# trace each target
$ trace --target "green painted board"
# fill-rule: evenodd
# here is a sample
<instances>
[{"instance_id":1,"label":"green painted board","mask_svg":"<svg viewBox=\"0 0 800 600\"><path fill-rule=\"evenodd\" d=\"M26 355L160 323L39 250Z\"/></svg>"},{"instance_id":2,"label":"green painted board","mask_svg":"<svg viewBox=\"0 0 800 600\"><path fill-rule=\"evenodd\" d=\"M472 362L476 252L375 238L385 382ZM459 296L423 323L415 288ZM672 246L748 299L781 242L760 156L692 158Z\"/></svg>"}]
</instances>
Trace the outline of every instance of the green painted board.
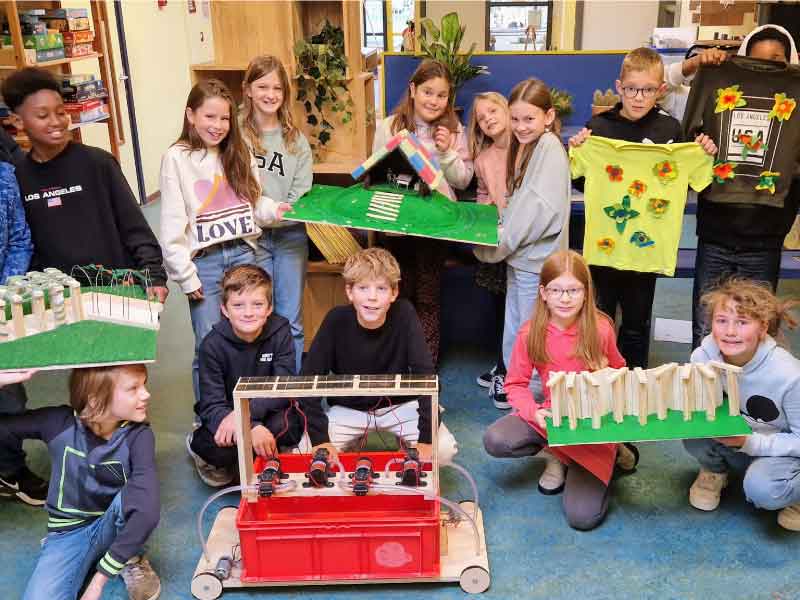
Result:
<instances>
[{"instance_id":1,"label":"green painted board","mask_svg":"<svg viewBox=\"0 0 800 600\"><path fill-rule=\"evenodd\" d=\"M552 446L561 446L590 444L702 438L747 435L752 432L742 416L729 416L726 397L722 405L717 408L715 421L706 420L705 411L694 411L691 421L684 421L683 411L668 410L666 419L662 421L654 415L649 416L647 425L641 426L637 416L625 416L622 423L615 423L612 413L602 416L601 429L591 429L591 418L579 419L576 430L570 430L567 416L563 417L561 426L557 428L552 426L552 418L547 418L547 430L548 444Z\"/></svg>"},{"instance_id":2,"label":"green painted board","mask_svg":"<svg viewBox=\"0 0 800 600\"><path fill-rule=\"evenodd\" d=\"M485 205L469 202L453 202L435 190L429 197L422 197L413 192L404 193L390 184L374 185L365 190L360 183L347 188L332 186L316 185L292 206L292 210L284 215L286 220L328 224L360 229L365 229L493 246L498 245L498 214L495 205ZM385 192L402 196L396 218L383 219L369 216L370 206L375 192Z\"/></svg>"},{"instance_id":3,"label":"green painted board","mask_svg":"<svg viewBox=\"0 0 800 600\"><path fill-rule=\"evenodd\" d=\"M56 329L9 342L0 343L0 371L32 368L43 369L57 369L79 366L152 362L156 360L157 330L98 321L87 320L64 325Z\"/></svg>"}]
</instances>

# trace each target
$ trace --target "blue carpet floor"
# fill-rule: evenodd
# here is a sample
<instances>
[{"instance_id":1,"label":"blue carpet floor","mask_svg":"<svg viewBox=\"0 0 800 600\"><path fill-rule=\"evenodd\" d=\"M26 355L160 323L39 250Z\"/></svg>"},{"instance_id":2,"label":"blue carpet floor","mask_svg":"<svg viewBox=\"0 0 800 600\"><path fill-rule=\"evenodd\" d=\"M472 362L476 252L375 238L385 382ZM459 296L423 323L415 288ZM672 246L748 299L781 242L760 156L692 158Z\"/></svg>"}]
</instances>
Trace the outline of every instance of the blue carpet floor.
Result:
<instances>
[{"instance_id":1,"label":"blue carpet floor","mask_svg":"<svg viewBox=\"0 0 800 600\"><path fill-rule=\"evenodd\" d=\"M461 446L457 461L474 473L480 489L493 580L485 599L620 599L785 600L800 598L800 535L783 531L776 523L775 514L754 509L743 498L740 479L732 481L717 512L701 513L687 504L687 492L697 469L678 442L642 444L639 472L614 481L610 511L604 524L593 532L572 531L564 521L560 497L544 497L535 490L543 464L539 459L499 460L487 457L480 442L483 429L500 415L474 380L493 361L493 348L483 319L456 320L453 315L478 310L488 315L485 298L471 290L471 272L466 268L451 269L445 289L444 305L458 308L444 313L445 348L441 366L443 417ZM194 531L194 517L211 491L196 477L183 445L192 412L190 372L192 337L186 301L174 287L163 318L159 344L159 362L150 369L151 419L156 433L162 504L162 522L152 539L147 553L161 577L165 600L190 598L190 580L200 554ZM46 528L46 513L9 501L0 501L0 598L20 598ZM463 598L458 584L287 588L226 592L222 598L364 598ZM653 316L688 319L690 315L690 280L659 280ZM32 407L60 403L66 400L66 374L40 373L28 387ZM688 345L653 342L650 365L688 358ZM469 488L445 470L442 483L443 493L454 500L469 497ZM48 459L41 444L28 444L31 466L41 474L48 471ZM121 582L112 582L103 598L119 600L128 598ZM781 292L798 294L800 286L792 282L782 284ZM234 503L231 498L217 503L219 507Z\"/></svg>"}]
</instances>

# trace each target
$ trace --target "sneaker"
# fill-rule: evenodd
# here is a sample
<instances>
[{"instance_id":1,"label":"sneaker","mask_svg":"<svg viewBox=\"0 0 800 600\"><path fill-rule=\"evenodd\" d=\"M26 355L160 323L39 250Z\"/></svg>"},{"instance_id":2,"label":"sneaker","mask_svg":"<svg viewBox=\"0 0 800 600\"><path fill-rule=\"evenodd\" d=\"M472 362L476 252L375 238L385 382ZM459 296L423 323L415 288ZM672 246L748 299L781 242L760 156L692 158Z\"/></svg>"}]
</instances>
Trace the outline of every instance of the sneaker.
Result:
<instances>
[{"instance_id":1,"label":"sneaker","mask_svg":"<svg viewBox=\"0 0 800 600\"><path fill-rule=\"evenodd\" d=\"M779 525L785 529L792 531L800 531L800 504L795 504L783 508L778 514L777 520Z\"/></svg>"},{"instance_id":2,"label":"sneaker","mask_svg":"<svg viewBox=\"0 0 800 600\"><path fill-rule=\"evenodd\" d=\"M153 569L146 557L142 556L130 559L120 573L125 583L128 593L129 600L156 600L160 595L161 588L160 579Z\"/></svg>"},{"instance_id":3,"label":"sneaker","mask_svg":"<svg viewBox=\"0 0 800 600\"><path fill-rule=\"evenodd\" d=\"M492 379L491 386L489 389L489 398L492 400L495 407L502 410L506 410L511 408L511 404L507 401L507 397L504 388L504 375L495 374Z\"/></svg>"},{"instance_id":4,"label":"sneaker","mask_svg":"<svg viewBox=\"0 0 800 600\"><path fill-rule=\"evenodd\" d=\"M189 432L186 437L186 448L189 455L193 460L195 464L196 470L200 479L210 487L225 487L233 482L235 475L234 470L223 467L216 467L206 462L192 450L191 445L193 437L193 432Z\"/></svg>"},{"instance_id":5,"label":"sneaker","mask_svg":"<svg viewBox=\"0 0 800 600\"><path fill-rule=\"evenodd\" d=\"M24 466L14 474L9 476L0 476L0 496L9 497L14 497L20 501L31 506L43 506L46 502L48 490L49 482L42 479L29 470L27 466Z\"/></svg>"},{"instance_id":6,"label":"sneaker","mask_svg":"<svg viewBox=\"0 0 800 600\"><path fill-rule=\"evenodd\" d=\"M486 388L490 388L492 384L492 380L495 375L497 370L497 366L496 365L488 371L480 375L476 380L478 385Z\"/></svg>"},{"instance_id":7,"label":"sneaker","mask_svg":"<svg viewBox=\"0 0 800 600\"><path fill-rule=\"evenodd\" d=\"M689 492L689 501L692 506L700 510L709 511L713 511L718 507L722 490L726 487L728 480L728 473L717 473L701 468L699 473Z\"/></svg>"},{"instance_id":8,"label":"sneaker","mask_svg":"<svg viewBox=\"0 0 800 600\"><path fill-rule=\"evenodd\" d=\"M555 495L560 493L564 490L566 468L560 461L544 449L536 455L546 459L546 464L545 468L539 479L538 486L539 492L545 495Z\"/></svg>"},{"instance_id":9,"label":"sneaker","mask_svg":"<svg viewBox=\"0 0 800 600\"><path fill-rule=\"evenodd\" d=\"M623 474L629 474L635 472L639 461L639 451L633 444L629 443L618 444L618 451L615 465L619 472Z\"/></svg>"}]
</instances>

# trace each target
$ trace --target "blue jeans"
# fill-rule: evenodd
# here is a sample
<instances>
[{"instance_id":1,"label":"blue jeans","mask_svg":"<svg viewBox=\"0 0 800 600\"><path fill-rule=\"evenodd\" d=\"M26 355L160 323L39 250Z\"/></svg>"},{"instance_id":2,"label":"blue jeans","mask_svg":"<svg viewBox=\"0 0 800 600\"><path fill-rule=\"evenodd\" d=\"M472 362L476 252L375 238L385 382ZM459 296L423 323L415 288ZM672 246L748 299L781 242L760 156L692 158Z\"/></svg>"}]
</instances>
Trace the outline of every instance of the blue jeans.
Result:
<instances>
[{"instance_id":1,"label":"blue jeans","mask_svg":"<svg viewBox=\"0 0 800 600\"><path fill-rule=\"evenodd\" d=\"M503 359L507 368L509 367L512 350L520 328L524 322L532 318L539 287L539 274L520 270L507 264L507 284L503 338Z\"/></svg>"},{"instance_id":2,"label":"blue jeans","mask_svg":"<svg viewBox=\"0 0 800 600\"><path fill-rule=\"evenodd\" d=\"M706 317L705 310L700 303L701 295L728 278L741 277L769 283L775 292L780 272L781 248L771 249L750 250L716 245L698 240L693 288L693 348L697 348L710 330Z\"/></svg>"},{"instance_id":3,"label":"blue jeans","mask_svg":"<svg viewBox=\"0 0 800 600\"><path fill-rule=\"evenodd\" d=\"M23 450L22 441L15 437L10 436L0 442L0 475L7 476L13 475L25 465L26 454ZM25 412L27 398L25 390L22 384L14 384L0 388L0 415L17 415Z\"/></svg>"},{"instance_id":4,"label":"blue jeans","mask_svg":"<svg viewBox=\"0 0 800 600\"><path fill-rule=\"evenodd\" d=\"M779 510L787 506L800 503L800 458L788 456L784 457L752 457L727 446L713 439L692 439L683 441L685 449L696 458L702 467L713 472L724 473L730 470L744 471L743 489L747 500L759 508L770 510Z\"/></svg>"},{"instance_id":5,"label":"blue jeans","mask_svg":"<svg viewBox=\"0 0 800 600\"><path fill-rule=\"evenodd\" d=\"M95 565L112 544L125 522L122 512L122 500L119 492L105 513L87 526L64 532L49 533L44 541L42 551L24 593L23 600L75 600L84 584L88 574L94 571Z\"/></svg>"},{"instance_id":6,"label":"blue jeans","mask_svg":"<svg viewBox=\"0 0 800 600\"><path fill-rule=\"evenodd\" d=\"M221 318L220 308L222 299L222 291L221 282L225 271L234 266L245 264L254 264L256 260L256 253L246 242L239 240L228 242L223 242L202 250L195 256L193 260L197 268L197 273L202 285L204 299L197 301L189 301L190 314L195 338L195 350L192 366L193 388L196 401L199 401L199 381L198 352L200 344L204 338Z\"/></svg>"},{"instance_id":7,"label":"blue jeans","mask_svg":"<svg viewBox=\"0 0 800 600\"><path fill-rule=\"evenodd\" d=\"M273 282L273 295L274 311L289 320L294 341L297 373L300 371L304 347L304 332L302 318L302 305L308 258L308 239L303 223L285 227L273 228L265 228L258 241L259 248L257 264L271 275Z\"/></svg>"}]
</instances>

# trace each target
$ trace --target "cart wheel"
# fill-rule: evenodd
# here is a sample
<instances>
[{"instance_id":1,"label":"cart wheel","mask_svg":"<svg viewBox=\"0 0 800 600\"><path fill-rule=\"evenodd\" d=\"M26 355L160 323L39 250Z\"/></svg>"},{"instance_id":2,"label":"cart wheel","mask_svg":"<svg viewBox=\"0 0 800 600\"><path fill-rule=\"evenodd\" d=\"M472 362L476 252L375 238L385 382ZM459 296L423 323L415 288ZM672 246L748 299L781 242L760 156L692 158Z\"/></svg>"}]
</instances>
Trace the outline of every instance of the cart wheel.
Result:
<instances>
[{"instance_id":1,"label":"cart wheel","mask_svg":"<svg viewBox=\"0 0 800 600\"><path fill-rule=\"evenodd\" d=\"M191 586L192 595L199 600L215 600L221 596L223 591L223 586L221 581L212 573L201 573L193 578Z\"/></svg>"},{"instance_id":2,"label":"cart wheel","mask_svg":"<svg viewBox=\"0 0 800 600\"><path fill-rule=\"evenodd\" d=\"M484 592L489 588L491 579L488 571L481 567L476 566L466 568L462 573L459 580L460 586L464 592L471 594L479 594Z\"/></svg>"}]
</instances>

